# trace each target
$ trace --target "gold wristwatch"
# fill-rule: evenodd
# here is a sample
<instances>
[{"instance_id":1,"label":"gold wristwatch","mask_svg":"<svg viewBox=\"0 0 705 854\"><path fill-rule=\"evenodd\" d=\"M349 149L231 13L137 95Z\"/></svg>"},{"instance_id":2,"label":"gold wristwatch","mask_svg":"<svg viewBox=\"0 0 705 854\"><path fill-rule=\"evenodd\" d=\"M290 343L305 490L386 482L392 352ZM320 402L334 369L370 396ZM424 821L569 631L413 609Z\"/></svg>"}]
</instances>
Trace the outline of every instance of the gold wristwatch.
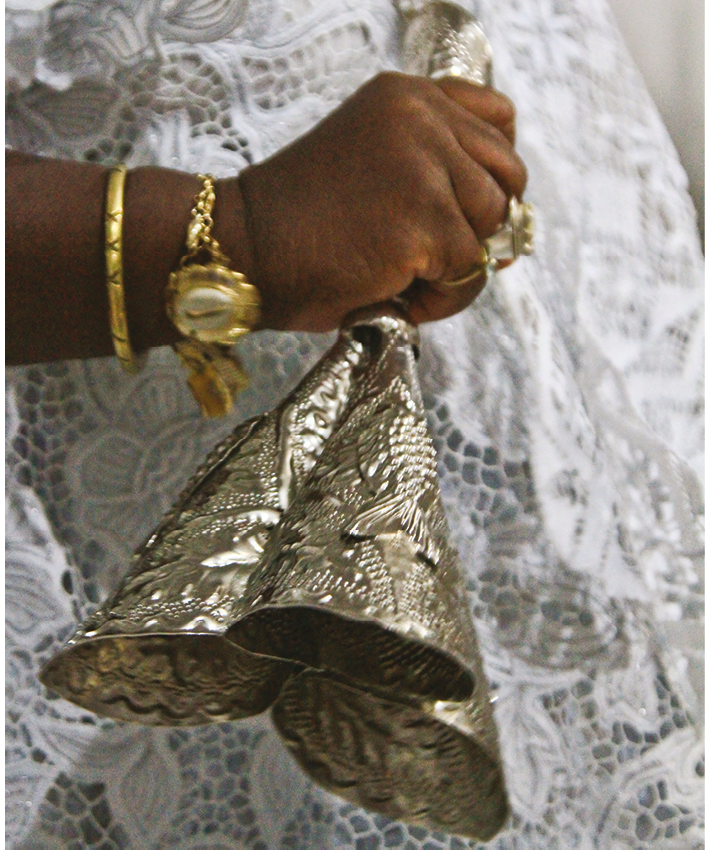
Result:
<instances>
[{"instance_id":1,"label":"gold wristwatch","mask_svg":"<svg viewBox=\"0 0 705 854\"><path fill-rule=\"evenodd\" d=\"M243 274L230 269L228 259L211 233L213 223L212 212L215 201L214 178L210 175L198 175L204 185L196 198L186 240L187 250L178 267L170 276L166 294L166 311L171 321L187 340L173 347L191 372L188 383L204 414L209 416L225 414L231 408L235 397L247 384L247 378L237 359L228 349L238 338L252 330L260 318L260 296L256 287L248 282Z\"/></svg>"}]
</instances>

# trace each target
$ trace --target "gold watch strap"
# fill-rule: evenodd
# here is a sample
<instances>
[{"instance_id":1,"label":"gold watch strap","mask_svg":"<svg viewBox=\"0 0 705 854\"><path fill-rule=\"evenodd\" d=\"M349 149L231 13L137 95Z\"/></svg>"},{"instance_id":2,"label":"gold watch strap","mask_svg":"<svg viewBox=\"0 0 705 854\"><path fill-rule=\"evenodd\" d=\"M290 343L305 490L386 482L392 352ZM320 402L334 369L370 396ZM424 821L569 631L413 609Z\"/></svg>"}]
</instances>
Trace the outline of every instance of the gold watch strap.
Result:
<instances>
[{"instance_id":1,"label":"gold watch strap","mask_svg":"<svg viewBox=\"0 0 705 854\"><path fill-rule=\"evenodd\" d=\"M244 275L229 269L230 262L211 233L213 225L212 214L216 198L214 176L200 173L201 189L195 198L186 237L186 251L177 269L171 274L166 293L167 315L185 337L174 346L174 350L190 372L188 383L205 416L222 416L232 408L235 398L248 384L247 377L237 357L228 350L232 341L251 330L258 320L260 300L256 287L246 282ZM224 312L229 325L212 333L207 326L199 328L198 318L210 318ZM192 321L188 325L183 318L191 316Z\"/></svg>"},{"instance_id":2,"label":"gold watch strap","mask_svg":"<svg viewBox=\"0 0 705 854\"><path fill-rule=\"evenodd\" d=\"M248 378L236 356L228 352L228 347L217 344L207 344L190 339L185 339L174 344L173 348L183 363L190 371L188 383L194 397L199 404L203 415L207 417L221 417L231 410L236 396L248 386Z\"/></svg>"}]
</instances>

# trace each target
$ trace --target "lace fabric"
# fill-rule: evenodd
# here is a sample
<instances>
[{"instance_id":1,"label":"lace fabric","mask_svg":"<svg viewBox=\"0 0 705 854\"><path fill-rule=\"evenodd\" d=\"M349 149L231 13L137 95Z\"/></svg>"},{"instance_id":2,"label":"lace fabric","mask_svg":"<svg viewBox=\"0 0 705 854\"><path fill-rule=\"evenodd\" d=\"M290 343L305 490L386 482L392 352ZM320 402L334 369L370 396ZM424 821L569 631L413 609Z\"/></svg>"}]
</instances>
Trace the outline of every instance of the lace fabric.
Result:
<instances>
[{"instance_id":1,"label":"lace fabric","mask_svg":"<svg viewBox=\"0 0 705 854\"><path fill-rule=\"evenodd\" d=\"M519 105L519 143L539 217L536 255L503 272L466 313L422 329L421 381L438 458L444 504L463 568L489 680L513 812L506 828L487 847L702 847L702 488L695 473L702 471L702 258L682 167L603 2L499 1L477 8L495 51L495 83ZM469 841L407 826L354 808L310 783L281 746L266 715L233 724L177 730L113 724L45 693L35 674L122 575L130 556L213 445L241 421L276 404L328 347L328 336L257 333L237 347L254 380L231 416L217 422L202 421L171 350L154 351L143 374L128 377L111 358L9 370L7 401L7 847L212 848L473 848ZM16 149L105 163L154 164L231 176L304 132L377 71L397 65L401 19L390 1L286 0L68 3L11 5L7 13L7 141Z\"/></svg>"}]
</instances>

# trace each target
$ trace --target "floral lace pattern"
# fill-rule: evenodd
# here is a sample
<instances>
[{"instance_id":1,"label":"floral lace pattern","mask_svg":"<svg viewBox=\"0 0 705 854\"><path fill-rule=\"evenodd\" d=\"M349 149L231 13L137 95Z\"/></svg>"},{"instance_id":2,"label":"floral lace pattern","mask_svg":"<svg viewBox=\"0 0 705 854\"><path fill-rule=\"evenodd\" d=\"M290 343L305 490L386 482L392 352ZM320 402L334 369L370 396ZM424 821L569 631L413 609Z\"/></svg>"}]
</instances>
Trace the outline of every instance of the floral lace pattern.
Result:
<instances>
[{"instance_id":1,"label":"floral lace pattern","mask_svg":"<svg viewBox=\"0 0 705 854\"><path fill-rule=\"evenodd\" d=\"M421 378L449 522L461 559L494 703L513 814L505 829L487 847L702 848L702 491L695 472L702 471L702 260L691 206L675 151L601 0L497 0L478 9L495 50L495 83L519 105L519 149L531 173L528 194L538 209L537 253L501 274L470 310L422 330ZM275 405L327 348L329 337L258 332L237 347L255 380L229 418L203 422L171 350L154 351L141 376L124 375L113 358L39 366L9 371L7 431L7 845L16 848L467 848L473 842L396 823L347 804L310 783L280 744L266 715L234 724L178 730L115 725L48 694L37 682L37 671L120 577L133 550L148 533L210 448L238 422ZM155 164L230 176L304 132L374 73L397 65L401 19L391 0L199 0L187 3L174 0L70 0L57 4L12 2L7 13L7 142L20 150L106 163Z\"/></svg>"}]
</instances>

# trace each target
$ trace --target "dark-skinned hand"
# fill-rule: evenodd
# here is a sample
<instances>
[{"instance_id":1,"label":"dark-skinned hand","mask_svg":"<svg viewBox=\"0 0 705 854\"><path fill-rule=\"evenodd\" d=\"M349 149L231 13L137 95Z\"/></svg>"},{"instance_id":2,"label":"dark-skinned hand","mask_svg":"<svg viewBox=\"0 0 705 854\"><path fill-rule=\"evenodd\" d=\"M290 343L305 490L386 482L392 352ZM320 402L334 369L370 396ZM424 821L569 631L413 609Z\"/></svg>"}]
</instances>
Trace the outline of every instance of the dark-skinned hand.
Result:
<instances>
[{"instance_id":1,"label":"dark-skinned hand","mask_svg":"<svg viewBox=\"0 0 705 854\"><path fill-rule=\"evenodd\" d=\"M313 130L270 159L248 169L238 178L247 213L247 228L254 260L254 277L264 299L264 327L321 331L335 328L350 310L404 294L414 322L438 320L463 309L476 297L485 281L482 275L468 285L453 288L437 283L462 277L482 258L480 242L494 233L505 220L509 196L521 197L527 181L526 168L513 147L515 114L511 101L493 89L478 87L454 77L435 82L394 73L384 73L371 80Z\"/></svg>"},{"instance_id":2,"label":"dark-skinned hand","mask_svg":"<svg viewBox=\"0 0 705 854\"><path fill-rule=\"evenodd\" d=\"M483 287L483 275L460 287L442 283L465 276L482 258L480 244L504 222L509 196L522 197L527 171L514 149L514 107L505 96L452 77L438 82L387 72L370 81L314 129L265 162L246 169L239 177L217 181L213 233L236 268L258 287L263 299L262 327L322 331L336 328L350 311L399 296L407 300L412 321L419 322L442 319L468 306ZM97 164L47 159L11 152L6 154L6 361L16 363L106 355L113 351L108 322L103 226L107 169ZM175 342L180 337L165 313L165 286L184 253L185 236L200 183L197 176L157 167L131 169L126 181L123 224L123 266L127 321L135 350Z\"/></svg>"}]
</instances>

